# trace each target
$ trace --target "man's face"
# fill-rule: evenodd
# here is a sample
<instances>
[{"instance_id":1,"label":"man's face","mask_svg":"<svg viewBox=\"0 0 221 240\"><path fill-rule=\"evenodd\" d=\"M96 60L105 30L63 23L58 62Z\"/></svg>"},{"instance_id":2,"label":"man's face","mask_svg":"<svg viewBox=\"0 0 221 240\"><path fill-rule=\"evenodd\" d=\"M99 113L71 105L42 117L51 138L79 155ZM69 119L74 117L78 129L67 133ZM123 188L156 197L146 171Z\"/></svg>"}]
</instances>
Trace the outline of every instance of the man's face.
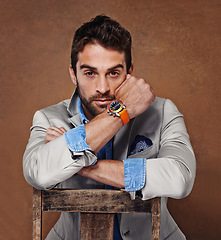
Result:
<instances>
[{"instance_id":1,"label":"man's face","mask_svg":"<svg viewBox=\"0 0 221 240\"><path fill-rule=\"evenodd\" d=\"M111 100L115 99L115 91L123 82L126 78L127 73L126 69L125 54L115 50L107 49L98 44L89 44L85 46L83 51L78 54L78 61L76 65L76 69L77 75L76 77L78 93L82 102L84 112L87 118L90 120L97 115L105 111L107 106Z\"/></svg>"}]
</instances>

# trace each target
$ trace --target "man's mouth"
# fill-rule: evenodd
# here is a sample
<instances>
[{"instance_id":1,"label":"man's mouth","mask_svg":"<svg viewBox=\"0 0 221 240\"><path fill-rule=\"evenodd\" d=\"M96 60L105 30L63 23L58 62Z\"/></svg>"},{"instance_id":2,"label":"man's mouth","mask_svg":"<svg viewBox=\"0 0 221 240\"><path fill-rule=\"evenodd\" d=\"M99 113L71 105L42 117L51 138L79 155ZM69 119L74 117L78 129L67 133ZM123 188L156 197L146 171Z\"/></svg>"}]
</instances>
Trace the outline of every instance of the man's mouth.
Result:
<instances>
[{"instance_id":1,"label":"man's mouth","mask_svg":"<svg viewBox=\"0 0 221 240\"><path fill-rule=\"evenodd\" d=\"M95 105L107 105L113 100L111 99L96 99L93 101L97 104Z\"/></svg>"}]
</instances>

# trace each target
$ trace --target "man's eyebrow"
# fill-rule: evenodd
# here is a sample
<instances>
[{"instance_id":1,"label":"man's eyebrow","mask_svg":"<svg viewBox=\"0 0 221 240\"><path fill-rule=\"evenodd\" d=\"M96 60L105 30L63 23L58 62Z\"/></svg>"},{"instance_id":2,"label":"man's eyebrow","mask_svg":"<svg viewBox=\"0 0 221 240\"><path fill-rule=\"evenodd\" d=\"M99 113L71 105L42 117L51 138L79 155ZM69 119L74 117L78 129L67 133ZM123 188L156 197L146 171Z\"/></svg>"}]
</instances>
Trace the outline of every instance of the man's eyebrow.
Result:
<instances>
[{"instance_id":1,"label":"man's eyebrow","mask_svg":"<svg viewBox=\"0 0 221 240\"><path fill-rule=\"evenodd\" d=\"M80 69L86 69L84 68L92 70L97 70L97 68L84 64L80 66ZM121 64L117 64L117 65L112 67L107 70L109 71L117 69L115 68L120 68L124 69L124 66Z\"/></svg>"},{"instance_id":2,"label":"man's eyebrow","mask_svg":"<svg viewBox=\"0 0 221 240\"><path fill-rule=\"evenodd\" d=\"M117 65L112 67L107 70L109 71L117 69L115 68L120 68L124 69L124 66L121 64L117 64Z\"/></svg>"},{"instance_id":3,"label":"man's eyebrow","mask_svg":"<svg viewBox=\"0 0 221 240\"><path fill-rule=\"evenodd\" d=\"M80 66L80 69L86 69L84 68L92 70L96 70L97 68L84 64Z\"/></svg>"}]
</instances>

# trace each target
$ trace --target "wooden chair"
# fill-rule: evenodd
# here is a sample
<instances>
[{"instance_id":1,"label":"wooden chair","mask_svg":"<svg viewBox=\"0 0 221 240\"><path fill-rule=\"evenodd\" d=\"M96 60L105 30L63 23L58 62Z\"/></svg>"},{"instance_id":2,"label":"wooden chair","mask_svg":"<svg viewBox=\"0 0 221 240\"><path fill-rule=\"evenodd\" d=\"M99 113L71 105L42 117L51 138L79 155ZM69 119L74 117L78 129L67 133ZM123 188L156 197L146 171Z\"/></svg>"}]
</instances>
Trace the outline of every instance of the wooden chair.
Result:
<instances>
[{"instance_id":1,"label":"wooden chair","mask_svg":"<svg viewBox=\"0 0 221 240\"><path fill-rule=\"evenodd\" d=\"M85 190L56 190L42 191L34 188L33 191L33 240L42 240L42 211L55 212L80 212L80 240L95 240L104 239L106 240L113 239L113 231L114 213L152 213L152 231L151 240L160 240L160 198L156 198L143 201L139 199L131 200L129 194L126 192L118 190L101 190L97 189Z\"/></svg>"}]
</instances>

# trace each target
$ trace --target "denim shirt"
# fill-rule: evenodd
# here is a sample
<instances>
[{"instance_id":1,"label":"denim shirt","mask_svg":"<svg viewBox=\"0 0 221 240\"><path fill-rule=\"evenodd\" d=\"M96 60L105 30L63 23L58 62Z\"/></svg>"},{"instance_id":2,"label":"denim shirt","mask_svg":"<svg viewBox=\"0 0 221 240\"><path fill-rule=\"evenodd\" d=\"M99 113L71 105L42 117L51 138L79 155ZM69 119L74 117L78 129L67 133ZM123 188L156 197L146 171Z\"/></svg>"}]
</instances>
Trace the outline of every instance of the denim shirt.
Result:
<instances>
[{"instance_id":1,"label":"denim shirt","mask_svg":"<svg viewBox=\"0 0 221 240\"><path fill-rule=\"evenodd\" d=\"M123 160L124 164L124 176L125 190L128 191L137 191L143 188L145 183L146 160L145 158L128 158ZM79 98L78 108L81 121L82 125L81 125L66 132L64 134L67 144L70 150L74 152L89 150L91 150L91 149L86 142L86 136L84 124L85 124L89 122L87 118L85 117L80 99ZM98 159L106 152L106 149L112 147L109 142L97 153ZM137 143L136 145L137 146L130 151L134 154L137 150L138 153L140 151L139 146L141 145L147 148L150 144L149 145L144 142L144 144L139 144L143 142L141 140L138 145ZM97 159L96 161L92 163L93 164L91 165L96 164Z\"/></svg>"}]
</instances>

